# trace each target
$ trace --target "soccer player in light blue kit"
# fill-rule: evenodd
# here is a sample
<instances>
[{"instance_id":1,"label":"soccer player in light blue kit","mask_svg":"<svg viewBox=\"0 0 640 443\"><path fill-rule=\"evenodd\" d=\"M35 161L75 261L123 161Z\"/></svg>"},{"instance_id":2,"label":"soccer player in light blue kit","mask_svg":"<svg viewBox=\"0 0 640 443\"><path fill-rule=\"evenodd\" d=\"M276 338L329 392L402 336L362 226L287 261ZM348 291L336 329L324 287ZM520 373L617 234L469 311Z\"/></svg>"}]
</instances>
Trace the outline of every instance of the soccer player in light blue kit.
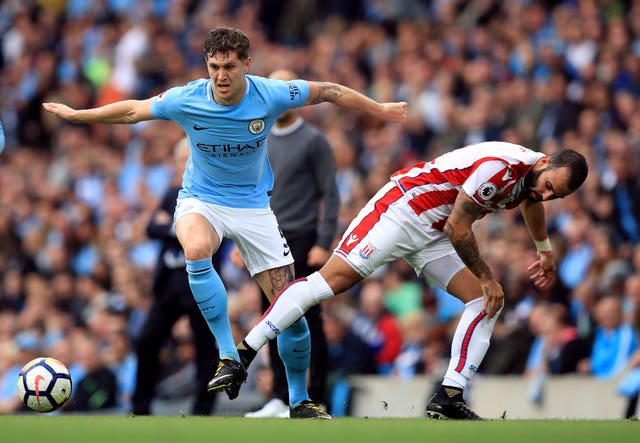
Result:
<instances>
[{"instance_id":1,"label":"soccer player in light blue kit","mask_svg":"<svg viewBox=\"0 0 640 443\"><path fill-rule=\"evenodd\" d=\"M225 385L225 380L246 379L246 370L240 359L233 338L228 317L226 291L220 278L213 268L211 258L225 236L236 242L249 271L271 300L293 279L293 258L269 205L269 196L273 183L273 175L267 156L266 136L280 114L288 109L325 102L364 112L388 122L401 123L406 120L407 103L379 103L347 87L333 83L296 80L286 82L247 74L251 63L249 37L240 30L220 26L209 32L204 44L204 55L209 77L178 87L146 100L125 100L97 108L76 110L60 103L43 103L44 109L74 123L132 123L154 119L173 120L181 126L191 140L190 153L174 217L176 233L184 251L191 290L218 343L220 363L210 385L212 391L224 387L230 399L237 397L240 388L235 382ZM310 345L309 332L305 318L279 334L278 344L287 375L292 418L332 418L309 399L306 386L306 370L309 365Z\"/></svg>"}]
</instances>

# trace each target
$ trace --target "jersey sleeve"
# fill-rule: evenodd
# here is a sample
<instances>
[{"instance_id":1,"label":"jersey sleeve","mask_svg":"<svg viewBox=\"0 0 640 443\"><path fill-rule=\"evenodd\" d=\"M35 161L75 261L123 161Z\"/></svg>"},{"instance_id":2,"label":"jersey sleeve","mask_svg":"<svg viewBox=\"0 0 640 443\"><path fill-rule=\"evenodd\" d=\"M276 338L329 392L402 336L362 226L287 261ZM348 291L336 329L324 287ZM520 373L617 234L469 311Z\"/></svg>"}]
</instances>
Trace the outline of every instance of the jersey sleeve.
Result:
<instances>
[{"instance_id":1,"label":"jersey sleeve","mask_svg":"<svg viewBox=\"0 0 640 443\"><path fill-rule=\"evenodd\" d=\"M278 112L282 112L288 109L301 107L305 105L308 99L310 90L307 81L298 79L289 81L273 80L270 81L269 85L271 89L271 96L274 107Z\"/></svg>"},{"instance_id":2,"label":"jersey sleeve","mask_svg":"<svg viewBox=\"0 0 640 443\"><path fill-rule=\"evenodd\" d=\"M151 112L155 119L179 121L182 113L181 106L181 99L184 87L175 87L169 89L154 97L153 98L151 104Z\"/></svg>"},{"instance_id":3,"label":"jersey sleeve","mask_svg":"<svg viewBox=\"0 0 640 443\"><path fill-rule=\"evenodd\" d=\"M512 178L510 169L508 164L498 159L491 159L493 160L483 161L476 166L473 171L463 184L462 187L466 194L470 196L477 204L484 207L488 201L497 195Z\"/></svg>"}]
</instances>

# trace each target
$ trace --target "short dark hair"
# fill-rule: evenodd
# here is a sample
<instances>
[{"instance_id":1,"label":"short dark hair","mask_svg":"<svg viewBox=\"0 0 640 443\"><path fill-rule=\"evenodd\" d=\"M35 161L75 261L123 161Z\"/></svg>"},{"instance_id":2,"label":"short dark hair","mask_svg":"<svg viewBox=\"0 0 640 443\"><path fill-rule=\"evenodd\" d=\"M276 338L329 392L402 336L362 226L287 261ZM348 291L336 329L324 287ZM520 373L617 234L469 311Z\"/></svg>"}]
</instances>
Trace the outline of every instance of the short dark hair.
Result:
<instances>
[{"instance_id":1,"label":"short dark hair","mask_svg":"<svg viewBox=\"0 0 640 443\"><path fill-rule=\"evenodd\" d=\"M574 150L570 149L562 149L550 155L550 159L549 168L567 168L569 171L569 177L568 186L570 191L573 192L581 186L585 180L588 174L588 166L585 158L581 154Z\"/></svg>"},{"instance_id":2,"label":"short dark hair","mask_svg":"<svg viewBox=\"0 0 640 443\"><path fill-rule=\"evenodd\" d=\"M245 60L249 57L250 41L248 35L242 31L238 29L227 27L218 27L211 30L208 34L205 40L203 50L205 58L212 57L219 53L226 55L234 51L240 60Z\"/></svg>"}]
</instances>

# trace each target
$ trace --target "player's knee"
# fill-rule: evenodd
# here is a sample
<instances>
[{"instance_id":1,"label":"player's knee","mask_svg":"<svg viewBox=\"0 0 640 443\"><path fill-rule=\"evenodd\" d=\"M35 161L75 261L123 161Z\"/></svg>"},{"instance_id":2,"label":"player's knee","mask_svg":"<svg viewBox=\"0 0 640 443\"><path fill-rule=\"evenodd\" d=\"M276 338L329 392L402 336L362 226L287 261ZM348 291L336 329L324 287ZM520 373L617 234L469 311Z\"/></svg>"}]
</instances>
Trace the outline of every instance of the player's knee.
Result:
<instances>
[{"instance_id":1,"label":"player's knee","mask_svg":"<svg viewBox=\"0 0 640 443\"><path fill-rule=\"evenodd\" d=\"M213 255L213 245L203 239L204 240L196 240L198 239L187 242L183 247L185 259L189 261L194 261L201 260L209 258Z\"/></svg>"}]
</instances>

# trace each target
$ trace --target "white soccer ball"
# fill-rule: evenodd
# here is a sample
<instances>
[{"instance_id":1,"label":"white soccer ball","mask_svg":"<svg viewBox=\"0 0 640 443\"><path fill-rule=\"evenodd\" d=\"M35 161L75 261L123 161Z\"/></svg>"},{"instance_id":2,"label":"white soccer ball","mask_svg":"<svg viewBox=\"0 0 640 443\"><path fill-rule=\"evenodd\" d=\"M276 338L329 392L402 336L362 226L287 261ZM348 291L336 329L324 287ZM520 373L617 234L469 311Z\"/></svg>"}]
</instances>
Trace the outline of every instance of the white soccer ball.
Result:
<instances>
[{"instance_id":1,"label":"white soccer ball","mask_svg":"<svg viewBox=\"0 0 640 443\"><path fill-rule=\"evenodd\" d=\"M44 413L56 410L63 406L70 398L72 391L72 382L70 374L66 366L55 358L39 357L26 364L21 370L18 379L18 394L24 404L29 408L37 412Z\"/></svg>"}]
</instances>

